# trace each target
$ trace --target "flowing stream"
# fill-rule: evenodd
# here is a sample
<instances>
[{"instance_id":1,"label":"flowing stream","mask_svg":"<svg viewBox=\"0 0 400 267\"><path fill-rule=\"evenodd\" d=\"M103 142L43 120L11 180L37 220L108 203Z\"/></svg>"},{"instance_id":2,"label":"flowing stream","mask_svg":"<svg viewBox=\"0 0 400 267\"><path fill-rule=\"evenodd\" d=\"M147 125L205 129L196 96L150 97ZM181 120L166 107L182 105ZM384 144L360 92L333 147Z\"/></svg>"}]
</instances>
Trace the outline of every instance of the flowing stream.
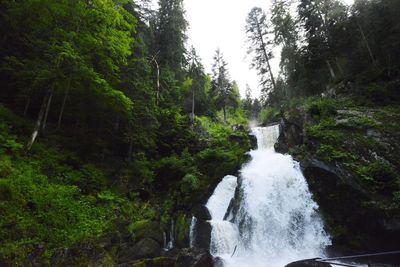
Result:
<instances>
[{"instance_id":1,"label":"flowing stream","mask_svg":"<svg viewBox=\"0 0 400 267\"><path fill-rule=\"evenodd\" d=\"M284 155L276 153L273 147L279 134L279 126L253 128L253 132L257 136L258 149L250 152L251 160L240 170L240 178L233 176L225 176L208 201L207 206L212 217L211 223L212 229L210 250L213 255L222 259L225 266L232 267L260 266L267 267L282 267L291 262L297 260L324 256L324 248L330 244L330 238L325 232L317 210L318 206L312 199L307 183L300 170L298 162L294 161L290 155ZM236 199L232 202L234 207L228 208L236 194Z\"/></svg>"}]
</instances>

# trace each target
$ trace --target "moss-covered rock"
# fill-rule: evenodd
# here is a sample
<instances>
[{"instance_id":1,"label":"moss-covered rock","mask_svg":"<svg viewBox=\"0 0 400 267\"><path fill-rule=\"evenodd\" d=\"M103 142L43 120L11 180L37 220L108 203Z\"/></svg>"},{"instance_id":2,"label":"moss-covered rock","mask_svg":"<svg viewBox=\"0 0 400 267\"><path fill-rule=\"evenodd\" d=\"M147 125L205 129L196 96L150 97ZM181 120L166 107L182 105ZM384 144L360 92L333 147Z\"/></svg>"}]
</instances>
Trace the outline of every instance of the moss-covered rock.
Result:
<instances>
[{"instance_id":1,"label":"moss-covered rock","mask_svg":"<svg viewBox=\"0 0 400 267\"><path fill-rule=\"evenodd\" d=\"M148 259L142 260L134 263L129 266L131 267L174 267L175 265L176 260L175 258L161 257L156 257L158 258Z\"/></svg>"},{"instance_id":2,"label":"moss-covered rock","mask_svg":"<svg viewBox=\"0 0 400 267\"><path fill-rule=\"evenodd\" d=\"M161 247L163 244L164 240L163 234L163 230L160 224L156 222L152 222L147 220L142 220L134 222L133 222L128 226L128 230L132 235L133 240L138 241L141 239L146 238L150 238L156 241Z\"/></svg>"},{"instance_id":3,"label":"moss-covered rock","mask_svg":"<svg viewBox=\"0 0 400 267\"><path fill-rule=\"evenodd\" d=\"M191 219L186 215L182 213L179 213L176 218L175 228L174 230L176 246L180 248L189 247L190 243L189 245L190 240L189 239Z\"/></svg>"},{"instance_id":4,"label":"moss-covered rock","mask_svg":"<svg viewBox=\"0 0 400 267\"><path fill-rule=\"evenodd\" d=\"M396 242L400 237L400 227L386 227L400 225L400 203L396 196L400 189L400 158L398 152L400 148L400 110L398 106L388 106L382 109L360 106L346 99L320 99L312 98L303 102L303 107L290 110L284 113L281 136L277 147L286 148L293 156L301 162L307 180L324 217L329 231L333 237L334 245L360 250L365 249L373 250L392 249L396 247ZM293 142L294 138L289 137L298 135L303 138ZM286 127L292 124L299 125L297 129Z\"/></svg>"}]
</instances>

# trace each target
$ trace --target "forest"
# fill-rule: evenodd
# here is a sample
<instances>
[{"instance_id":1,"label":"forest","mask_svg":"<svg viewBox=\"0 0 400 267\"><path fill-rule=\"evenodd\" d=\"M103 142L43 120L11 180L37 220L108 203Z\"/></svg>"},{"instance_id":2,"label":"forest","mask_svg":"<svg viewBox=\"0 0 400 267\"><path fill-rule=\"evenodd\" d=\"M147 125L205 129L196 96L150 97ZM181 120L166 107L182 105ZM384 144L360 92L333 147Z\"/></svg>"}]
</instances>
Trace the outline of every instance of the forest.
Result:
<instances>
[{"instance_id":1,"label":"forest","mask_svg":"<svg viewBox=\"0 0 400 267\"><path fill-rule=\"evenodd\" d=\"M394 249L400 232L400 159L398 153L400 145L400 0L357 0L350 7L337 0L271 0L271 6L255 7L249 12L245 25L249 55L260 79L261 98L254 98L249 87L242 98L235 77L230 77L228 60L218 48L214 53L212 71L208 73L194 47L188 47L188 24L182 0L159 0L156 8L147 0L0 0L0 266L213 266L188 263L179 257L190 245L190 228L192 216L201 217L202 207L224 175L236 175L248 158L246 152L254 148L249 122L254 121L263 126L280 123L283 131L275 150L290 154L298 161L315 158L351 176L361 189L355 193L343 185L328 189L322 178L309 182L335 245L347 252L371 251L381 248ZM271 67L271 59L280 56L280 72L275 74ZM371 218L371 225L360 226L365 218ZM175 249L165 249L170 242ZM281 55L274 55L278 46ZM345 220L338 212L348 215ZM383 241L390 235L394 240ZM387 224L382 228L379 219ZM350 215L355 208L360 212Z\"/></svg>"}]
</instances>

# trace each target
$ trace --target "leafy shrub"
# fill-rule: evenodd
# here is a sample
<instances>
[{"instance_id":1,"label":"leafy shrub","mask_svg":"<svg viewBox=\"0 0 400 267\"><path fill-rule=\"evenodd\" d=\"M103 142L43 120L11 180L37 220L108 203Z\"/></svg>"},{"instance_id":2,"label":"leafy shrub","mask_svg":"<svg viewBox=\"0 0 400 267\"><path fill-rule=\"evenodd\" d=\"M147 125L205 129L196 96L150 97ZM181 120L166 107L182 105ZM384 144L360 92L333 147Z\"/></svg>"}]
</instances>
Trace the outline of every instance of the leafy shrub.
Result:
<instances>
[{"instance_id":1,"label":"leafy shrub","mask_svg":"<svg viewBox=\"0 0 400 267\"><path fill-rule=\"evenodd\" d=\"M54 164L60 170L64 168L67 170L61 175L66 178L64 182L68 184L77 186L81 189L83 193L87 194L91 194L96 193L100 191L105 187L106 183L106 178L103 172L95 167L94 165L90 164L86 164L82 166L79 170L72 170L66 166Z\"/></svg>"},{"instance_id":2,"label":"leafy shrub","mask_svg":"<svg viewBox=\"0 0 400 267\"><path fill-rule=\"evenodd\" d=\"M181 159L174 155L175 156L167 157L163 158L155 163L154 165L155 173L157 181L157 184L162 185L159 183L168 183L180 181L184 176L187 172L187 166L185 166L185 162Z\"/></svg>"},{"instance_id":3,"label":"leafy shrub","mask_svg":"<svg viewBox=\"0 0 400 267\"><path fill-rule=\"evenodd\" d=\"M116 194L112 192L108 191L102 191L97 194L97 198L100 202L107 203L123 203L124 201L125 200Z\"/></svg>"},{"instance_id":4,"label":"leafy shrub","mask_svg":"<svg viewBox=\"0 0 400 267\"><path fill-rule=\"evenodd\" d=\"M0 187L0 195L3 201L0 201L0 238L2 242L0 246L0 253L17 263L22 261L30 250L26 248L38 243L46 245L45 249L50 251L55 248L72 246L87 239L97 238L109 227L114 215L110 209L94 205L89 199L81 196L77 187L49 183L47 177L42 175L28 163L19 163L13 170L9 177L1 180Z\"/></svg>"},{"instance_id":5,"label":"leafy shrub","mask_svg":"<svg viewBox=\"0 0 400 267\"><path fill-rule=\"evenodd\" d=\"M226 151L221 148L209 148L202 151L196 155L196 157L199 168L200 171L209 177L213 179L217 179L222 177L228 174L233 174L238 168L240 164L240 161L235 154L235 151Z\"/></svg>"},{"instance_id":6,"label":"leafy shrub","mask_svg":"<svg viewBox=\"0 0 400 267\"><path fill-rule=\"evenodd\" d=\"M140 155L135 155L132 161L130 162L129 167L129 174L134 177L137 178L144 183L149 183L153 182L154 178L154 173L152 169L151 168L151 163L145 158L144 154L138 154Z\"/></svg>"},{"instance_id":7,"label":"leafy shrub","mask_svg":"<svg viewBox=\"0 0 400 267\"><path fill-rule=\"evenodd\" d=\"M0 156L0 178L5 177L11 173L12 169L12 164L10 158L6 156Z\"/></svg>"},{"instance_id":8,"label":"leafy shrub","mask_svg":"<svg viewBox=\"0 0 400 267\"><path fill-rule=\"evenodd\" d=\"M317 156L323 160L328 161L326 162L339 161L343 162L347 161L351 161L356 159L355 156L347 152L344 152L336 149L332 146L324 144L321 144L318 149L316 153Z\"/></svg>"},{"instance_id":9,"label":"leafy shrub","mask_svg":"<svg viewBox=\"0 0 400 267\"><path fill-rule=\"evenodd\" d=\"M10 134L9 131L9 126L5 124L0 122L0 152L4 152L10 154L15 154L19 152L23 147L23 145L18 142L17 143L16 137Z\"/></svg>"},{"instance_id":10,"label":"leafy shrub","mask_svg":"<svg viewBox=\"0 0 400 267\"><path fill-rule=\"evenodd\" d=\"M313 116L325 118L336 115L337 114L336 107L337 109L337 104L334 100L327 98L322 98L318 99L310 99L306 104L306 109L309 114Z\"/></svg>"},{"instance_id":11,"label":"leafy shrub","mask_svg":"<svg viewBox=\"0 0 400 267\"><path fill-rule=\"evenodd\" d=\"M280 118L280 113L277 109L271 108L265 108L261 110L260 115L260 121L262 125L266 125L274 122L278 122Z\"/></svg>"},{"instance_id":12,"label":"leafy shrub","mask_svg":"<svg viewBox=\"0 0 400 267\"><path fill-rule=\"evenodd\" d=\"M193 191L198 189L200 185L200 182L197 176L192 174L186 174L182 179L182 180L180 183L180 188L183 193L190 193Z\"/></svg>"},{"instance_id":13,"label":"leafy shrub","mask_svg":"<svg viewBox=\"0 0 400 267\"><path fill-rule=\"evenodd\" d=\"M351 117L346 120L342 121L338 126L345 128L354 129L354 128L361 129L372 128L377 126L377 123L372 119L368 117L364 116L358 117Z\"/></svg>"},{"instance_id":14,"label":"leafy shrub","mask_svg":"<svg viewBox=\"0 0 400 267\"><path fill-rule=\"evenodd\" d=\"M389 93L387 89L379 84L373 83L369 85L368 86L365 91L364 94L367 100L374 104L380 105L384 105L385 104L389 101L388 96L389 98Z\"/></svg>"},{"instance_id":15,"label":"leafy shrub","mask_svg":"<svg viewBox=\"0 0 400 267\"><path fill-rule=\"evenodd\" d=\"M12 190L8 181L4 180L0 180L0 201L8 201L12 200Z\"/></svg>"},{"instance_id":16,"label":"leafy shrub","mask_svg":"<svg viewBox=\"0 0 400 267\"><path fill-rule=\"evenodd\" d=\"M369 174L377 181L386 182L384 183L390 182L395 180L398 176L396 172L392 166L388 163L384 161L380 160L369 165L368 170L369 168Z\"/></svg>"}]
</instances>

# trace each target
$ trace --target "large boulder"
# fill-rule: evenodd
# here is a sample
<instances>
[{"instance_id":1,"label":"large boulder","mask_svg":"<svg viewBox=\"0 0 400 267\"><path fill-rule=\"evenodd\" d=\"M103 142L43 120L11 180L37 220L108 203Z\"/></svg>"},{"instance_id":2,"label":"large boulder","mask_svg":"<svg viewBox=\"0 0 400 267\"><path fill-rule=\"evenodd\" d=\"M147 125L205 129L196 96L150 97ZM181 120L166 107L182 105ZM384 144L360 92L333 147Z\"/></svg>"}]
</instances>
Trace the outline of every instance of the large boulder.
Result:
<instances>
[{"instance_id":1,"label":"large boulder","mask_svg":"<svg viewBox=\"0 0 400 267\"><path fill-rule=\"evenodd\" d=\"M331 265L327 263L324 263L318 262L314 260L303 260L301 261L297 261L289 264L284 267L331 267Z\"/></svg>"},{"instance_id":2,"label":"large boulder","mask_svg":"<svg viewBox=\"0 0 400 267\"><path fill-rule=\"evenodd\" d=\"M204 249L188 248L190 249L182 249L180 253L177 258L175 267L213 267L213 258L209 252L208 250Z\"/></svg>"},{"instance_id":3,"label":"large boulder","mask_svg":"<svg viewBox=\"0 0 400 267\"><path fill-rule=\"evenodd\" d=\"M324 218L327 223L328 231L332 234L333 238L334 249L342 251L345 253L352 253L351 248L366 249L372 251L380 249L394 249L400 237L400 223L398 219L389 217L378 209L372 208L365 204L373 202L373 195L360 186L356 177L339 166L332 166L315 159L308 158L301 162L301 167L304 175L309 185L310 190L318 204Z\"/></svg>"},{"instance_id":4,"label":"large boulder","mask_svg":"<svg viewBox=\"0 0 400 267\"><path fill-rule=\"evenodd\" d=\"M162 246L164 242L164 233L163 229L159 223L157 222L152 222L145 220L141 220L143 221L138 221L131 223L128 227L128 229L131 234L133 241L137 241L144 238L150 238L156 241L160 245Z\"/></svg>"},{"instance_id":5,"label":"large boulder","mask_svg":"<svg viewBox=\"0 0 400 267\"><path fill-rule=\"evenodd\" d=\"M202 221L198 220L195 225L194 230L194 236L193 245L195 248L204 249L208 249L210 248L211 238L211 232L212 228L210 223L207 221Z\"/></svg>"},{"instance_id":6,"label":"large boulder","mask_svg":"<svg viewBox=\"0 0 400 267\"><path fill-rule=\"evenodd\" d=\"M303 142L303 129L302 120L299 119L299 120L295 122L289 121L283 117L282 118L280 125L280 134L278 138L277 142L275 145L275 150L279 153L288 153L289 149L302 144Z\"/></svg>"},{"instance_id":7,"label":"large boulder","mask_svg":"<svg viewBox=\"0 0 400 267\"><path fill-rule=\"evenodd\" d=\"M158 258L148 259L142 260L135 262L132 264L126 265L126 267L174 267L175 266L176 258L160 257ZM124 265L119 265L119 267L125 267Z\"/></svg>"},{"instance_id":8,"label":"large boulder","mask_svg":"<svg viewBox=\"0 0 400 267\"><path fill-rule=\"evenodd\" d=\"M133 246L132 247L123 249L118 256L118 262L123 263L127 263L132 262L136 260L150 258L160 257L162 252L162 248L157 241L154 240L150 238L146 238L142 239Z\"/></svg>"},{"instance_id":9,"label":"large boulder","mask_svg":"<svg viewBox=\"0 0 400 267\"><path fill-rule=\"evenodd\" d=\"M198 207L194 213L194 215L198 221L203 221L212 220L211 215L209 211L206 206L202 205L199 207Z\"/></svg>"},{"instance_id":10,"label":"large boulder","mask_svg":"<svg viewBox=\"0 0 400 267\"><path fill-rule=\"evenodd\" d=\"M211 236L211 224L210 226L209 220L211 220L211 215L208 209L203 205L200 205L196 210L194 214L195 219L196 217L196 222L194 226L193 232L194 232L193 242L193 246L196 248L208 249L210 248Z\"/></svg>"},{"instance_id":11,"label":"large boulder","mask_svg":"<svg viewBox=\"0 0 400 267\"><path fill-rule=\"evenodd\" d=\"M50 260L50 265L53 266L114 266L115 264L114 260L110 254L101 247L96 244L92 243L84 243L71 248L67 248L57 249L53 254ZM41 266L39 265L35 265L34 261L30 261L26 262L26 266Z\"/></svg>"},{"instance_id":12,"label":"large boulder","mask_svg":"<svg viewBox=\"0 0 400 267\"><path fill-rule=\"evenodd\" d=\"M253 150L257 149L258 146L257 141L257 137L252 133L251 132L248 136L250 141L251 149L253 149Z\"/></svg>"}]
</instances>

